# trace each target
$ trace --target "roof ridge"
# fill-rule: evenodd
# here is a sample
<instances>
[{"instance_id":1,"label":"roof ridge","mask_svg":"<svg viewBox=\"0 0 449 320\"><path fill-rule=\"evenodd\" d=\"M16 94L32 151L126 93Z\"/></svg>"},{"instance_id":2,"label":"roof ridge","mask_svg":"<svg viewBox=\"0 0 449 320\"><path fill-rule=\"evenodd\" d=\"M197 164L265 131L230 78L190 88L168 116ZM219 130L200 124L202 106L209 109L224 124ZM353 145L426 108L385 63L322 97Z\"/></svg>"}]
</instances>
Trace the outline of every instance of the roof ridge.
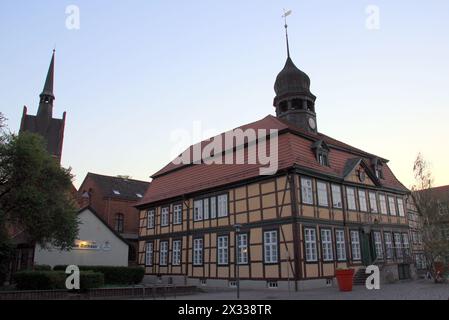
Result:
<instances>
[{"instance_id":1,"label":"roof ridge","mask_svg":"<svg viewBox=\"0 0 449 320\"><path fill-rule=\"evenodd\" d=\"M101 174L90 172L88 172L88 175L93 175L95 176L108 178L115 179L123 181L129 181L143 183L149 184L152 182L140 180L129 178L125 178L117 176L112 176Z\"/></svg>"}]
</instances>

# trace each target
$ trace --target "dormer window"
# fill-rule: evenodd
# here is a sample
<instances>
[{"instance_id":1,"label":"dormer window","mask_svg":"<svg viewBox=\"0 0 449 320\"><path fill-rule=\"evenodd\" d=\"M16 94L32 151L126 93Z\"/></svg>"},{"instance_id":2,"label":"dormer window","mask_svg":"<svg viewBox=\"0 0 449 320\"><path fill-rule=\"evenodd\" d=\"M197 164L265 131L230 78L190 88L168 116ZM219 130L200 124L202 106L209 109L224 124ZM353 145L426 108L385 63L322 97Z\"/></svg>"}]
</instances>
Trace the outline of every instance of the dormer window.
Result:
<instances>
[{"instance_id":1,"label":"dormer window","mask_svg":"<svg viewBox=\"0 0 449 320\"><path fill-rule=\"evenodd\" d=\"M383 177L383 173L381 169L382 168L376 168L376 176L378 179L382 179Z\"/></svg>"},{"instance_id":2,"label":"dormer window","mask_svg":"<svg viewBox=\"0 0 449 320\"><path fill-rule=\"evenodd\" d=\"M328 155L323 153L320 153L318 156L318 160L320 164L320 165L325 166L329 166L328 157Z\"/></svg>"},{"instance_id":3,"label":"dormer window","mask_svg":"<svg viewBox=\"0 0 449 320\"><path fill-rule=\"evenodd\" d=\"M383 170L383 164L381 160L377 158L376 158L372 160L372 163L373 169L377 178L380 179L384 179Z\"/></svg>"},{"instance_id":4,"label":"dormer window","mask_svg":"<svg viewBox=\"0 0 449 320\"><path fill-rule=\"evenodd\" d=\"M316 158L318 162L321 166L330 166L329 157L329 152L330 150L326 143L322 140L315 142L312 147L313 152L314 151Z\"/></svg>"}]
</instances>

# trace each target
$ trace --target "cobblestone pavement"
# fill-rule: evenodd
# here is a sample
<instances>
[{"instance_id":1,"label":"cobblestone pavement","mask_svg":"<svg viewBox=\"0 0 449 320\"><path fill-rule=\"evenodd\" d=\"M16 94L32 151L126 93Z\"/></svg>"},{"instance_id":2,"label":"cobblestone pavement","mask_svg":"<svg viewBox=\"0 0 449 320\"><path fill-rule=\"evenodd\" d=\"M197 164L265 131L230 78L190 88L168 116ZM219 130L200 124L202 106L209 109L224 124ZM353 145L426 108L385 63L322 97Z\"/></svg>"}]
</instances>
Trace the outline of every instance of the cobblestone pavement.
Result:
<instances>
[{"instance_id":1,"label":"cobblestone pavement","mask_svg":"<svg viewBox=\"0 0 449 320\"><path fill-rule=\"evenodd\" d=\"M241 300L449 300L449 284L434 284L433 282L424 280L417 280L383 285L380 290L368 290L362 286L355 286L352 292L345 293L339 292L338 288L331 288L313 289L297 292L273 289L257 290L241 290ZM193 295L178 297L178 300L236 300L236 291L227 290L221 291L212 289L208 292L200 293Z\"/></svg>"}]
</instances>

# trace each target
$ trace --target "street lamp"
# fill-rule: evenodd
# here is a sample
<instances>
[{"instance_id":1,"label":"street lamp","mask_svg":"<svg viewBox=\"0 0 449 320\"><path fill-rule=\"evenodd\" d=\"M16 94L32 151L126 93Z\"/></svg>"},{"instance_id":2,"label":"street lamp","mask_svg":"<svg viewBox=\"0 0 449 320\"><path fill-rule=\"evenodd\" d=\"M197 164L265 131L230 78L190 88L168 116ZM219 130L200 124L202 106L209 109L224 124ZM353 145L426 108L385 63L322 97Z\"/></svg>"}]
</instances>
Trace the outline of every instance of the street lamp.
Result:
<instances>
[{"instance_id":1,"label":"street lamp","mask_svg":"<svg viewBox=\"0 0 449 320\"><path fill-rule=\"evenodd\" d=\"M238 236L240 232L242 225L238 224L236 224L235 226L234 224L235 234L235 272L236 276L237 294L237 298L239 301L240 297L240 283L239 268L239 264L238 257L239 259L238 250L239 249L238 242Z\"/></svg>"}]
</instances>

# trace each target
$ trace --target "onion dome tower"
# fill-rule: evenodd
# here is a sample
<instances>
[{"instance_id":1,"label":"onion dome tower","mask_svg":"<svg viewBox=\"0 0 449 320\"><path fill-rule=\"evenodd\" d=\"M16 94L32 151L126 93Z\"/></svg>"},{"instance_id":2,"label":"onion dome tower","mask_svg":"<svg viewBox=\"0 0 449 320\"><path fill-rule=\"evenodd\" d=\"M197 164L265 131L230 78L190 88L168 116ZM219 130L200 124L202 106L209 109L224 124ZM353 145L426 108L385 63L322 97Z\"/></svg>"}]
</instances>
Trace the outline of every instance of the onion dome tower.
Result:
<instances>
[{"instance_id":1,"label":"onion dome tower","mask_svg":"<svg viewBox=\"0 0 449 320\"><path fill-rule=\"evenodd\" d=\"M298 68L296 66L292 60L290 54L287 20L285 23L287 51L287 60L283 69L277 76L274 88L276 95L274 102L274 106L276 109L276 114L278 118L283 119L296 126L310 132L317 133L317 127L315 105L316 97L310 92L310 80L309 76ZM286 18L290 12L288 12L283 16Z\"/></svg>"}]
</instances>

